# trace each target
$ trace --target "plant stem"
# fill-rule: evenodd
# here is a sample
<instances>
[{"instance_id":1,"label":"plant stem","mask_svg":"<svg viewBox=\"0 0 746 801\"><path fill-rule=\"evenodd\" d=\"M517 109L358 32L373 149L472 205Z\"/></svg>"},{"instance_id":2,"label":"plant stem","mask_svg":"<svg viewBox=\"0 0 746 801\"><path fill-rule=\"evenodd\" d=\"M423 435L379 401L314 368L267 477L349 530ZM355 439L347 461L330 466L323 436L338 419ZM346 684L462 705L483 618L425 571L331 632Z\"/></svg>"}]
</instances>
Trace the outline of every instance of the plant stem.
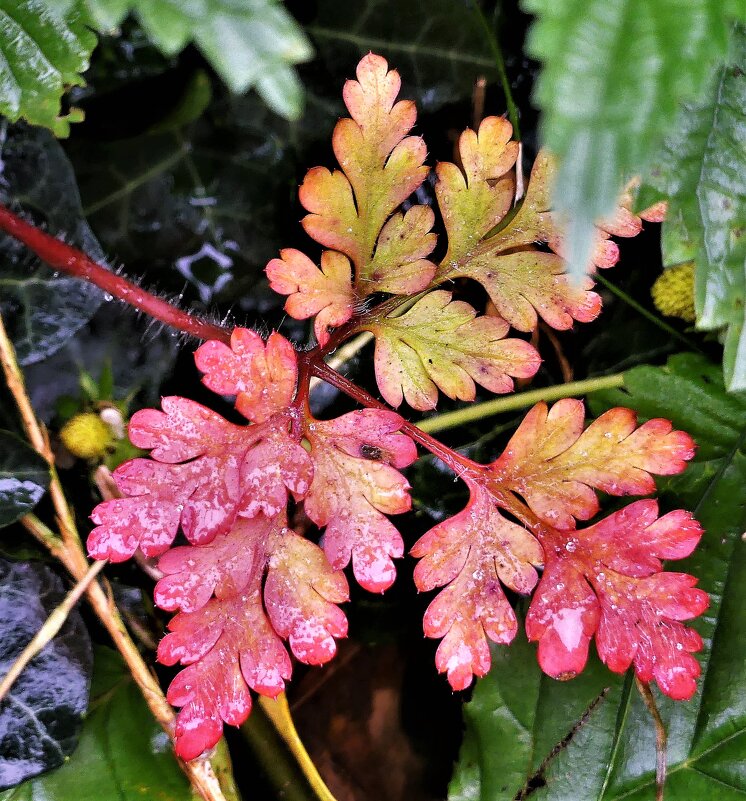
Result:
<instances>
[{"instance_id":1,"label":"plant stem","mask_svg":"<svg viewBox=\"0 0 746 801\"><path fill-rule=\"evenodd\" d=\"M483 30L491 52L493 56L505 97L508 113L508 117L512 125L515 139L520 141L521 137L519 122L519 113L513 98L502 52L495 32L489 23L478 0L471 0L474 13Z\"/></svg>"},{"instance_id":2,"label":"plant stem","mask_svg":"<svg viewBox=\"0 0 746 801\"><path fill-rule=\"evenodd\" d=\"M432 433L457 427L463 424L476 421L505 412L527 407L542 401L547 402L589 393L597 390L618 388L624 385L624 373L581 380L544 388L537 389L498 398L453 411L434 416L418 423L418 428L427 433Z\"/></svg>"},{"instance_id":3,"label":"plant stem","mask_svg":"<svg viewBox=\"0 0 746 801\"><path fill-rule=\"evenodd\" d=\"M51 613L41 628L19 655L0 684L0 702L2 700L30 661L46 647L62 628L70 613L90 584L106 564L105 560L93 564L82 579L78 582L62 601Z\"/></svg>"},{"instance_id":4,"label":"plant stem","mask_svg":"<svg viewBox=\"0 0 746 801\"><path fill-rule=\"evenodd\" d=\"M636 686L654 722L656 733L656 801L663 801L667 770L667 732L651 690L648 684L635 677Z\"/></svg>"},{"instance_id":5,"label":"plant stem","mask_svg":"<svg viewBox=\"0 0 746 801\"><path fill-rule=\"evenodd\" d=\"M33 447L48 463L51 475L50 494L63 538L56 538L52 531L33 515L26 515L22 522L60 561L77 582L83 581L89 571L89 563L56 472L52 453L46 436L32 409L13 347L0 316L0 362L9 388L19 410L25 430ZM173 737L175 716L156 679L151 673L130 636L110 592L106 593L99 583L93 580L85 591L91 606L119 650L142 693L153 715L170 737ZM192 785L205 801L225 801L217 779L208 760L197 760L187 763L178 760ZM77 251L72 251L78 259Z\"/></svg>"},{"instance_id":6,"label":"plant stem","mask_svg":"<svg viewBox=\"0 0 746 801\"><path fill-rule=\"evenodd\" d=\"M41 231L0 205L0 229L27 245L36 255L53 268L94 284L104 291L167 325L200 339L215 339L225 342L230 340L230 330L203 320L142 289L132 282L98 264L76 249Z\"/></svg>"},{"instance_id":7,"label":"plant stem","mask_svg":"<svg viewBox=\"0 0 746 801\"><path fill-rule=\"evenodd\" d=\"M656 326L670 335L692 350L701 353L701 349L687 337L653 313L648 310L626 292L618 287L597 271L593 276L593 280L597 282L607 289Z\"/></svg>"}]
</instances>

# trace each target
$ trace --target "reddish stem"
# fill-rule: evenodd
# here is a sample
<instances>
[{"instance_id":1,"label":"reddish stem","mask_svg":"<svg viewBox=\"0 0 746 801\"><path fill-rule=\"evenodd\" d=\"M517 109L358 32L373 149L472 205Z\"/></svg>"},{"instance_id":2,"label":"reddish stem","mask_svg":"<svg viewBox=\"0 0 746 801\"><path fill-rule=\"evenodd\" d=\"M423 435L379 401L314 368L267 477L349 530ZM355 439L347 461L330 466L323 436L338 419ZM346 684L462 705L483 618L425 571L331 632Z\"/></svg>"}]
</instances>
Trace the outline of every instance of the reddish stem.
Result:
<instances>
[{"instance_id":1,"label":"reddish stem","mask_svg":"<svg viewBox=\"0 0 746 801\"><path fill-rule=\"evenodd\" d=\"M104 291L167 325L203 340L215 339L228 343L230 339L230 330L210 323L177 308L100 265L76 249L36 228L0 204L0 229L25 244L41 259L51 267L94 284Z\"/></svg>"}]
</instances>

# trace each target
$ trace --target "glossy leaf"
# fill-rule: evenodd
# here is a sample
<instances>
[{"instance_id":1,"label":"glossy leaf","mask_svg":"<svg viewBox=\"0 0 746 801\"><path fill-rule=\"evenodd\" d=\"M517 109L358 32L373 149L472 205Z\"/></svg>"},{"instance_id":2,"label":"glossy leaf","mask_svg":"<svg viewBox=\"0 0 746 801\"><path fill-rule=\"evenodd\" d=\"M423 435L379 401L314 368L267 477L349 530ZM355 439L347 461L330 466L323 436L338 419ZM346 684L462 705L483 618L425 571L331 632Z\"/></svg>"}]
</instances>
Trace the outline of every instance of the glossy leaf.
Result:
<instances>
[{"instance_id":1,"label":"glossy leaf","mask_svg":"<svg viewBox=\"0 0 746 801\"><path fill-rule=\"evenodd\" d=\"M540 366L540 356L530 344L518 339L505 338L509 328L505 321L497 317L481 316L466 302L452 300L451 293L439 290L427 295L402 316L383 318L369 328L376 336L375 365L377 382L382 395L389 404L396 407L406 398L409 405L418 410L434 409L437 403L439 389L453 399L474 400L476 383L497 394L513 391L513 377L526 378L532 376Z\"/></svg>"},{"instance_id":2,"label":"glossy leaf","mask_svg":"<svg viewBox=\"0 0 746 801\"><path fill-rule=\"evenodd\" d=\"M164 801L188 801L191 797L191 789L174 756L170 739L155 721L142 696L118 654L108 648L97 647L95 657L90 703L77 746L63 765L55 770L0 794L0 801L35 801L41 798L57 801L77 801L90 798L102 801L140 801L144 797L156 797Z\"/></svg>"},{"instance_id":3,"label":"glossy leaf","mask_svg":"<svg viewBox=\"0 0 746 801\"><path fill-rule=\"evenodd\" d=\"M555 195L557 209L569 220L568 259L576 276L584 273L594 246L594 222L612 212L624 176L642 172L674 122L679 103L694 100L704 88L712 67L727 56L729 8L719 0L680 0L651 3L637 0L554 3L549 0L525 0L523 8L537 17L529 37L528 50L544 64L535 96L543 112L544 143L559 156L559 178ZM629 114L630 98L634 98L636 113Z\"/></svg>"},{"instance_id":4,"label":"glossy leaf","mask_svg":"<svg viewBox=\"0 0 746 801\"><path fill-rule=\"evenodd\" d=\"M32 124L47 127L57 136L68 136L70 122L79 121L81 115L74 113L63 115L61 109L62 96L68 87L85 85L82 73L88 68L90 55L96 44L95 37L76 14L67 22L50 12L42 0L4 0L0 5L0 52L2 59L0 70L0 112L12 122L23 118Z\"/></svg>"},{"instance_id":5,"label":"glossy leaf","mask_svg":"<svg viewBox=\"0 0 746 801\"><path fill-rule=\"evenodd\" d=\"M587 521L599 511L599 503L594 489L613 495L646 495L655 491L654 475L669 475L682 472L694 454L694 445L689 435L681 431L673 431L670 421L661 419L649 420L638 428L635 413L626 408L611 409L584 429L585 410L582 401L562 399L549 410L544 402L536 405L524 419L503 453L491 466L496 483L518 492L541 518L557 528L574 528L574 518Z\"/></svg>"},{"instance_id":6,"label":"glossy leaf","mask_svg":"<svg viewBox=\"0 0 746 801\"><path fill-rule=\"evenodd\" d=\"M657 698L669 734L666 798L678 801L700 798L737 799L746 791L743 763L745 707L741 688L746 680L746 654L741 633L746 575L746 559L741 537L746 521L741 495L746 475L743 429L746 402L742 395L727 395L718 368L697 355L674 356L665 368L641 367L628 372L624 390L594 395L593 406L602 410L623 398L647 417L665 415L692 433L701 446L694 464L684 475L665 482L668 497L695 510L706 532L699 548L681 567L697 575L710 597L710 611L692 624L705 640L706 648L700 658L705 678L691 702L684 705ZM655 753L654 734L647 711L629 683L614 685L607 698L594 709L567 747L550 760L545 776L547 786L536 795L546 801L615 801L619 799L646 801L654 792ZM596 767L579 773L579 765Z\"/></svg>"},{"instance_id":7,"label":"glossy leaf","mask_svg":"<svg viewBox=\"0 0 746 801\"><path fill-rule=\"evenodd\" d=\"M385 515L406 512L410 507L409 484L398 470L416 459L416 449L412 440L404 434L397 433L403 421L393 412L365 410L353 412L331 421L309 420L306 425L306 436L310 443L314 470L313 482L305 503L305 511L316 524L325 528L322 545L330 562L335 569L341 569L352 561L354 575L361 586L373 592L382 592L394 582L396 572L392 559L402 557L404 550L403 541L398 531Z\"/></svg>"},{"instance_id":8,"label":"glossy leaf","mask_svg":"<svg viewBox=\"0 0 746 801\"><path fill-rule=\"evenodd\" d=\"M101 303L103 293L93 285L76 279L57 276L37 258L31 257L26 247L4 235L0 240L0 306L20 363L25 366L41 361L54 354L89 321ZM0 148L3 182L0 186L0 199L5 203L18 203L37 220L45 220L50 232L64 233L68 242L77 246L99 262L105 262L104 254L84 218L73 169L60 145L47 130L20 125L10 126Z\"/></svg>"},{"instance_id":9,"label":"glossy leaf","mask_svg":"<svg viewBox=\"0 0 746 801\"><path fill-rule=\"evenodd\" d=\"M0 430L0 527L10 524L31 511L46 492L50 477L48 464L32 447L11 432Z\"/></svg>"},{"instance_id":10,"label":"glossy leaf","mask_svg":"<svg viewBox=\"0 0 746 801\"><path fill-rule=\"evenodd\" d=\"M87 708L91 668L91 649L89 637L79 613L72 612L56 638L29 663L0 703L0 788L6 788L61 765L75 749L83 716ZM60 578L48 566L32 563L14 563L0 558L0 675L4 676L56 606L63 600L66 590Z\"/></svg>"},{"instance_id":11,"label":"glossy leaf","mask_svg":"<svg viewBox=\"0 0 746 801\"><path fill-rule=\"evenodd\" d=\"M742 111L746 102L746 33L739 27L734 38L732 58L715 74L705 97L683 109L677 125L669 135L649 177L651 183L670 198L671 220L665 223L664 238L674 226L681 226L685 235L691 239L696 260L695 305L698 327L705 330L726 329L724 368L729 389L746 390L746 278L743 267L746 256L746 240L742 233L746 212L746 192L742 182L743 154L746 144L746 122Z\"/></svg>"}]
</instances>

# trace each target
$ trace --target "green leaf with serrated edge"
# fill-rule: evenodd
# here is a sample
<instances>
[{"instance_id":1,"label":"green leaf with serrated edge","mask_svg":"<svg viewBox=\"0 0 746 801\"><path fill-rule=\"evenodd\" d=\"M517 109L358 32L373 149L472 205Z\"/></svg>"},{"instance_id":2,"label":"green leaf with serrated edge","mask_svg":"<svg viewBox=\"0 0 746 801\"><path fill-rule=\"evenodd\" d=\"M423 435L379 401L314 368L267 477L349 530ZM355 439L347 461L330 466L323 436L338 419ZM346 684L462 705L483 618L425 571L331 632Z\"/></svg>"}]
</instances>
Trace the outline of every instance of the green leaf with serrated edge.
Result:
<instances>
[{"instance_id":1,"label":"green leaf with serrated edge","mask_svg":"<svg viewBox=\"0 0 746 801\"><path fill-rule=\"evenodd\" d=\"M670 229L677 229L694 243L696 250L695 302L698 328L705 330L727 329L725 344L724 367L728 387L733 390L746 389L746 335L743 330L746 312L746 107L746 32L737 28L732 55L728 64L716 72L705 99L699 104L685 107L652 168L648 180L658 191L670 197L669 217L664 224L664 243L673 237Z\"/></svg>"},{"instance_id":2,"label":"green leaf with serrated edge","mask_svg":"<svg viewBox=\"0 0 746 801\"><path fill-rule=\"evenodd\" d=\"M76 278L57 277L42 261L32 256L24 245L4 234L0 239L0 308L21 364L26 365L41 361L55 353L91 319L104 295L97 287ZM99 262L104 261L104 254L84 218L73 171L64 151L48 131L19 124L8 128L5 139L0 142L0 156L3 180L0 184L0 202L19 205L37 223L44 222L51 233L58 234Z\"/></svg>"},{"instance_id":3,"label":"green leaf with serrated edge","mask_svg":"<svg viewBox=\"0 0 746 801\"><path fill-rule=\"evenodd\" d=\"M77 16L65 21L62 17L50 12L41 0L0 0L0 112L13 122L22 118L35 125L47 127L58 136L68 136L70 122L78 119L80 115L61 115L61 100L67 86L85 84L81 74L88 68L90 55L96 43L96 36L85 27Z\"/></svg>"},{"instance_id":4,"label":"green leaf with serrated edge","mask_svg":"<svg viewBox=\"0 0 746 801\"><path fill-rule=\"evenodd\" d=\"M75 749L82 720L88 704L92 660L90 640L79 613L75 609L68 617L57 636L31 660L0 702L0 788L10 787L62 764ZM22 651L65 597L66 589L60 577L49 567L37 562L23 563L0 559L0 676L5 676Z\"/></svg>"},{"instance_id":5,"label":"green leaf with serrated edge","mask_svg":"<svg viewBox=\"0 0 746 801\"><path fill-rule=\"evenodd\" d=\"M544 63L535 96L543 112L542 130L545 143L560 157L560 171L555 195L557 208L568 220L568 256L572 271L582 275L593 247L593 222L611 212L625 177L643 170L673 124L680 103L697 98L714 66L725 58L727 52L729 11L723 0L572 0L524 0L523 8L538 17L529 35L528 51Z\"/></svg>"},{"instance_id":6,"label":"green leaf with serrated edge","mask_svg":"<svg viewBox=\"0 0 746 801\"><path fill-rule=\"evenodd\" d=\"M0 527L8 525L31 511L45 493L49 483L49 467L45 460L25 442L8 431L0 430Z\"/></svg>"},{"instance_id":7,"label":"green leaf with serrated edge","mask_svg":"<svg viewBox=\"0 0 746 801\"><path fill-rule=\"evenodd\" d=\"M718 368L702 357L687 354L672 357L665 368L639 367L626 373L624 389L593 394L589 402L595 414L617 404L635 408L643 418L664 417L693 435L700 448L693 464L684 474L662 481L664 503L692 509L706 531L698 550L677 569L697 575L712 601L708 612L692 624L704 637L705 649L700 658L703 671L696 696L688 703L670 701L656 693L656 699L668 731L668 758L667 801L742 799L746 789L746 771L743 760L746 747L746 642L742 635L742 612L746 598L746 550L740 538L746 524L743 488L746 483L746 395L726 394ZM543 777L547 785L535 793L537 800L552 801L649 801L655 793L655 734L648 712L630 680L613 688L602 703L592 711L575 737L548 762Z\"/></svg>"},{"instance_id":8,"label":"green leaf with serrated edge","mask_svg":"<svg viewBox=\"0 0 746 801\"><path fill-rule=\"evenodd\" d=\"M194 0L187 4L179 0L77 0L73 7L100 31L108 31L122 20L128 11L134 13L151 41L166 55L174 55L190 43L195 43L232 92L241 93L255 87L267 104L276 112L290 119L298 119L304 102L302 87L292 66L311 58L313 51L303 31L279 0L256 0L250 3L240 3L233 0ZM52 6L66 5L63 0L46 0Z\"/></svg>"},{"instance_id":9,"label":"green leaf with serrated edge","mask_svg":"<svg viewBox=\"0 0 746 801\"><path fill-rule=\"evenodd\" d=\"M400 405L404 397L414 409L424 410L434 408L437 402L439 388L452 399L473 400L475 395L475 382L496 393L510 392L513 387L512 377L531 377L541 364L538 354L531 345L519 339L504 339L510 327L499 317L477 316L473 307L462 301L452 301L450 292L439 290L425 296L403 315L381 319L367 329L376 335L375 368L378 385L384 398L393 406Z\"/></svg>"},{"instance_id":10,"label":"green leaf with serrated edge","mask_svg":"<svg viewBox=\"0 0 746 801\"><path fill-rule=\"evenodd\" d=\"M193 797L188 783L174 757L170 739L154 720L145 702L118 654L108 648L96 648L90 706L76 750L63 766L52 772L0 794L0 801L37 801L42 798L57 801L142 801L147 798L162 801L190 801Z\"/></svg>"}]
</instances>

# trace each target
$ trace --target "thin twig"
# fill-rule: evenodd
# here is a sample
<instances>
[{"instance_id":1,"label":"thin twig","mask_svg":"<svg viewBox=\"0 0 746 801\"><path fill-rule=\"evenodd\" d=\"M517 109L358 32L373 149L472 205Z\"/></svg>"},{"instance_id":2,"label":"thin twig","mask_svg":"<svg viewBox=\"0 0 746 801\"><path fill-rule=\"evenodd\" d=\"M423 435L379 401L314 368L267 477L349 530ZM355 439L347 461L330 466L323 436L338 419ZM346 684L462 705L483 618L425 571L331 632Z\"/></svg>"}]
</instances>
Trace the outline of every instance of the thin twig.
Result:
<instances>
[{"instance_id":1,"label":"thin twig","mask_svg":"<svg viewBox=\"0 0 746 801\"><path fill-rule=\"evenodd\" d=\"M57 538L51 530L34 515L26 515L21 522L65 567L77 582L81 582L89 571L89 564L54 466L53 456L47 438L32 409L13 347L0 316L0 360L8 386L20 412L23 424L32 446L48 462L51 476L50 492L62 538ZM110 635L142 693L153 715L169 736L173 738L175 714L128 632L110 591L106 592L95 582L88 586L86 593L93 610ZM196 760L186 763L178 761L195 790L207 801L226 801L209 760Z\"/></svg>"},{"instance_id":2,"label":"thin twig","mask_svg":"<svg viewBox=\"0 0 746 801\"><path fill-rule=\"evenodd\" d=\"M656 801L664 801L664 793L667 771L667 733L654 697L648 684L635 677L636 686L654 722L656 733Z\"/></svg>"},{"instance_id":3,"label":"thin twig","mask_svg":"<svg viewBox=\"0 0 746 801\"><path fill-rule=\"evenodd\" d=\"M105 560L93 564L82 579L78 582L57 607L52 611L42 627L22 651L0 684L0 702L4 698L12 686L32 659L38 655L43 649L58 633L64 624L72 610L88 587L105 565Z\"/></svg>"}]
</instances>

